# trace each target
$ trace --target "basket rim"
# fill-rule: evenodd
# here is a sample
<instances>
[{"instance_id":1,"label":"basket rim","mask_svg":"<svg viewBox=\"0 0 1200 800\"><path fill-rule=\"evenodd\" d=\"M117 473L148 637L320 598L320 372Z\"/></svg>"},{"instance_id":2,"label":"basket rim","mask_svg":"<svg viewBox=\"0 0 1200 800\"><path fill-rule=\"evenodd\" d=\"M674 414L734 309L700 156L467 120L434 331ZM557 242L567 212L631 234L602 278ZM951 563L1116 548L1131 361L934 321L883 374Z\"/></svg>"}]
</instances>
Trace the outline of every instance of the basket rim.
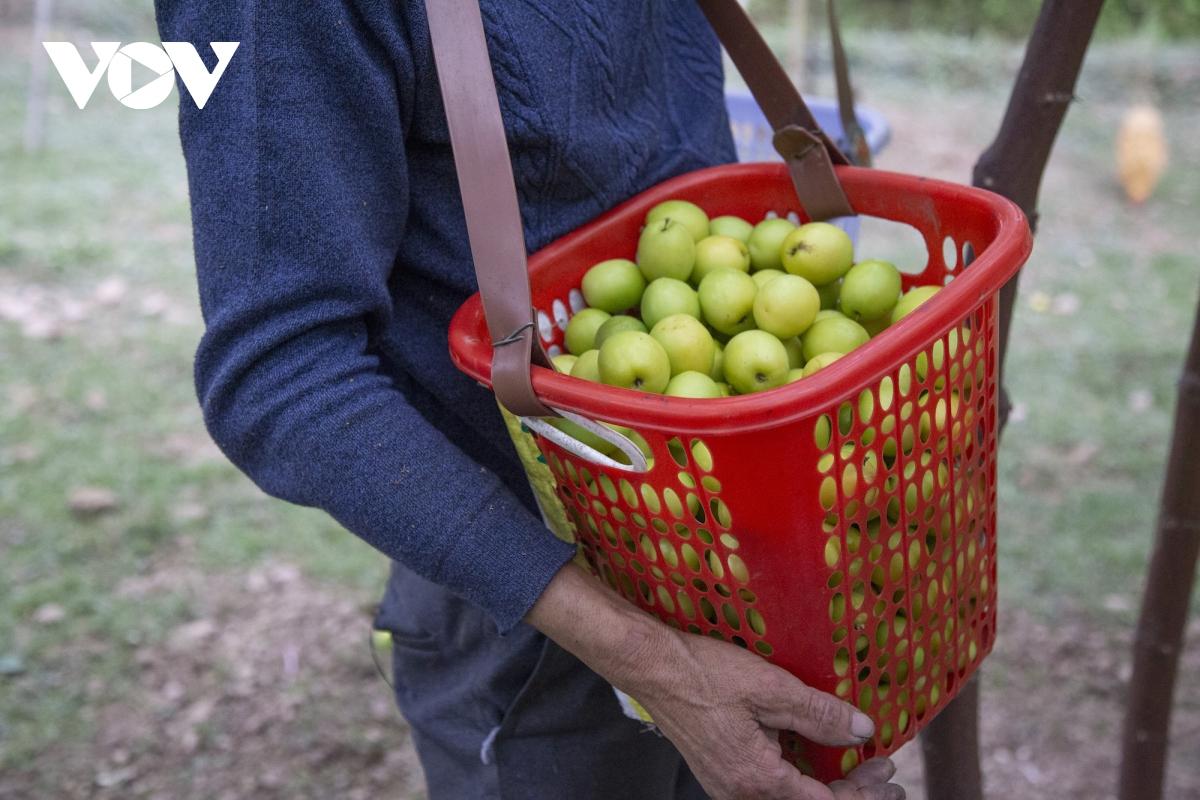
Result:
<instances>
[{"instance_id":1,"label":"basket rim","mask_svg":"<svg viewBox=\"0 0 1200 800\"><path fill-rule=\"evenodd\" d=\"M546 404L614 423L657 431L681 430L725 433L773 427L827 411L829 406L851 398L899 362L909 359L945 329L963 319L994 295L1023 265L1032 249L1032 235L1025 215L1015 203L988 190L931 178L860 167L838 166L837 174L852 202L855 194L881 188L916 195L936 195L985 210L996 227L995 237L972 262L929 301L888 329L890 335L877 337L809 378L759 393L714 399L675 398L587 382L535 365L531 374L534 391ZM638 209L648 209L692 185L730 175L776 179L787 175L785 164L776 162L721 165L683 174L646 190L532 254L528 260L531 277L552 264L583 237L592 236ZM450 355L458 368L490 389L492 350L489 337L476 335L480 328L486 332L481 297L477 292L462 305L451 319L449 331Z\"/></svg>"}]
</instances>

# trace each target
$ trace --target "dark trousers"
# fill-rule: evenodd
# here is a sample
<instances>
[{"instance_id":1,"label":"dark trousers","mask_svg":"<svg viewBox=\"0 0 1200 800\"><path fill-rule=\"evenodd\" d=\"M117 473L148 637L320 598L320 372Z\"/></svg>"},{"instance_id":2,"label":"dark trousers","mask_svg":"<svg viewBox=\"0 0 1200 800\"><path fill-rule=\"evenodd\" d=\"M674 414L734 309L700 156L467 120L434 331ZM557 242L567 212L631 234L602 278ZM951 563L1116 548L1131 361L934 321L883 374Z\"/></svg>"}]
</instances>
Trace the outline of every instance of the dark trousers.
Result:
<instances>
[{"instance_id":1,"label":"dark trousers","mask_svg":"<svg viewBox=\"0 0 1200 800\"><path fill-rule=\"evenodd\" d=\"M703 800L704 794L671 742L623 715L610 686L575 658L529 626L521 625L502 638L490 618L475 606L395 564L376 625L393 633L393 658L396 700L411 728L427 782L429 800Z\"/></svg>"}]
</instances>

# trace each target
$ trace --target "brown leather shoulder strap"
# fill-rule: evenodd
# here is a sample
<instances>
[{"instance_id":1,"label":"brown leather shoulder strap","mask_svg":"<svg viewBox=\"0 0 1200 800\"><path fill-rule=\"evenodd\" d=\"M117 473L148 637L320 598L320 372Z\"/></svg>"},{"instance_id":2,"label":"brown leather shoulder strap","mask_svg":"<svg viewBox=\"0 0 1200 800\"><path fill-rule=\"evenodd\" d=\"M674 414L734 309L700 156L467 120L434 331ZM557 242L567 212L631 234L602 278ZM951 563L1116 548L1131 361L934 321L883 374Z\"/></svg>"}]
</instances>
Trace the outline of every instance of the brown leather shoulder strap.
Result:
<instances>
[{"instance_id":1,"label":"brown leather shoulder strap","mask_svg":"<svg viewBox=\"0 0 1200 800\"><path fill-rule=\"evenodd\" d=\"M855 214L834 173L833 164L847 164L847 159L820 127L786 72L740 4L734 0L696 0L705 14L776 134L774 145L789 166L798 199L811 218L820 219Z\"/></svg>"},{"instance_id":2,"label":"brown leather shoulder strap","mask_svg":"<svg viewBox=\"0 0 1200 800\"><path fill-rule=\"evenodd\" d=\"M533 393L529 364L551 365L538 339L531 299L519 204L478 0L425 0L433 52L449 127L469 239L489 331L494 339L492 381L497 399L518 417L554 415ZM801 205L814 220L854 213L837 180L832 163L846 164L846 159L820 127L760 34L736 0L697 0L776 132L775 145L788 163Z\"/></svg>"},{"instance_id":3,"label":"brown leather shoulder strap","mask_svg":"<svg viewBox=\"0 0 1200 800\"><path fill-rule=\"evenodd\" d=\"M532 387L529 366L534 363L551 366L537 336L528 278L527 257L515 183L494 81L478 0L425 0L433 51L451 139L470 245L489 330L494 341L492 376L494 392L502 405L517 416L544 416L554 414L537 399Z\"/></svg>"}]
</instances>

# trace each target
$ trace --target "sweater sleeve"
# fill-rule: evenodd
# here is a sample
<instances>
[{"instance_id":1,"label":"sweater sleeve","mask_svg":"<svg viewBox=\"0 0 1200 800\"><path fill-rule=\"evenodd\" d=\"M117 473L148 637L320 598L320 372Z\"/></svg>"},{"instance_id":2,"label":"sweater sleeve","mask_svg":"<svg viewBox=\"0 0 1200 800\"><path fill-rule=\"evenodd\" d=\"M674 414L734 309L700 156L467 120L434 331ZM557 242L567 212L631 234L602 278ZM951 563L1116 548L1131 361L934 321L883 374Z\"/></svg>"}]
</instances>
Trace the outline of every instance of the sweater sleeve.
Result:
<instances>
[{"instance_id":1,"label":"sweater sleeve","mask_svg":"<svg viewBox=\"0 0 1200 800\"><path fill-rule=\"evenodd\" d=\"M370 334L405 311L404 297L392 298L389 285L411 200L406 171L405 130L412 103L414 74L396 4L325 1L294 3L158 0L157 11L162 40L194 42L212 69L211 41L239 41L240 46L204 110L198 110L182 88L180 126L191 196L198 279L206 329L196 359L196 383L207 427L226 455L268 493L292 502L321 508L377 549L479 605L493 616L502 632L518 623L574 549L556 539L501 481L462 452L410 405L381 368Z\"/></svg>"}]
</instances>

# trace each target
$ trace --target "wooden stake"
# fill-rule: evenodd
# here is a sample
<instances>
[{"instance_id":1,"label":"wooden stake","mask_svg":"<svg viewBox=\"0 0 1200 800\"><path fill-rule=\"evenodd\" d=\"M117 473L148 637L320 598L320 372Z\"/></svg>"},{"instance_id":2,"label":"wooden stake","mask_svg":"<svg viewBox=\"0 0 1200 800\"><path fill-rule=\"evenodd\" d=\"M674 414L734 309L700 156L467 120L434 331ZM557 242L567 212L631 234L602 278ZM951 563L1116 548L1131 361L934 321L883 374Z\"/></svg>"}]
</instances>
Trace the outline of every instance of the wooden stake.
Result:
<instances>
[{"instance_id":1,"label":"wooden stake","mask_svg":"<svg viewBox=\"0 0 1200 800\"><path fill-rule=\"evenodd\" d=\"M28 89L23 144L25 152L31 153L39 149L43 144L46 95L46 78L48 58L42 47L42 43L48 35L52 14L52 0L37 0L34 12L32 30L32 43L30 57L30 79Z\"/></svg>"},{"instance_id":2,"label":"wooden stake","mask_svg":"<svg viewBox=\"0 0 1200 800\"><path fill-rule=\"evenodd\" d=\"M805 90L805 67L807 52L808 21L809 17L808 0L789 0L787 19L787 45L786 54L787 66L794 82L801 90Z\"/></svg>"},{"instance_id":3,"label":"wooden stake","mask_svg":"<svg viewBox=\"0 0 1200 800\"><path fill-rule=\"evenodd\" d=\"M1079 72L1104 0L1044 0L997 137L977 161L972 184L1000 193L1020 205L1036 230L1038 193L1044 171L1062 121L1072 99ZM931 722L921 740L926 769L928 800L981 800L983 792L978 743L979 679L971 681L948 707ZM999 314L999 362L1001 369L999 428L1002 433L1012 407L1002 376L1018 282L1016 276L1001 290Z\"/></svg>"},{"instance_id":4,"label":"wooden stake","mask_svg":"<svg viewBox=\"0 0 1200 800\"><path fill-rule=\"evenodd\" d=\"M1147 575L1144 596L1133 649L1133 666L1124 728L1119 787L1119 800L1161 800L1169 743L1170 719L1179 661L1200 552L1200 460L1196 459L1195 444L1200 438L1200 313L1198 309L1183 375L1179 383L1173 435L1166 471L1155 542Z\"/></svg>"}]
</instances>

